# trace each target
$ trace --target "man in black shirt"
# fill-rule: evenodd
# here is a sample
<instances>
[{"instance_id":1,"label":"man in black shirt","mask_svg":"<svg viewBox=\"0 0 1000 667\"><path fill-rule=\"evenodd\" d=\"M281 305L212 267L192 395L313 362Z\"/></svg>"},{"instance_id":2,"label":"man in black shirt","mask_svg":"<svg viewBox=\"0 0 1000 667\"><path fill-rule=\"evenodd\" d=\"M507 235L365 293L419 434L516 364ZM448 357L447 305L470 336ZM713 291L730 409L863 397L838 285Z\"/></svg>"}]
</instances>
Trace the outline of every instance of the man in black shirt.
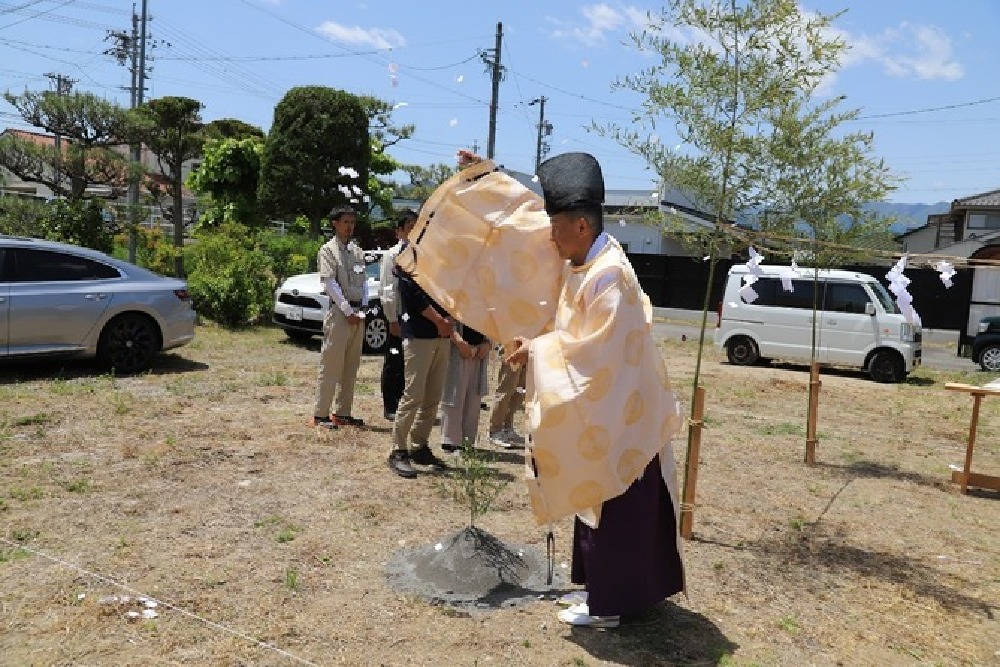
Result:
<instances>
[{"instance_id":1,"label":"man in black shirt","mask_svg":"<svg viewBox=\"0 0 1000 667\"><path fill-rule=\"evenodd\" d=\"M447 368L453 325L446 312L407 274L397 267L401 311L400 318L404 357L405 387L396 412L393 431L393 448L389 456L388 465L392 471L404 478L416 478L417 472L413 465L429 466L435 470L443 470L446 466L430 449L428 443L442 394Z\"/></svg>"}]
</instances>

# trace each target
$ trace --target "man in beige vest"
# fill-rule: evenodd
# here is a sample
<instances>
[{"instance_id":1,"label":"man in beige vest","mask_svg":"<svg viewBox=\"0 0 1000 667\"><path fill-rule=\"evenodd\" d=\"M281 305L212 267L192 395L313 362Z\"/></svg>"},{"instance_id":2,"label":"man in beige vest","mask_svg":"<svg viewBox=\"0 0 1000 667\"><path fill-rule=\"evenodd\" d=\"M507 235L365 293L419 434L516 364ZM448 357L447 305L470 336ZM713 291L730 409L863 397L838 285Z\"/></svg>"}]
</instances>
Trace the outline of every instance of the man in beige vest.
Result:
<instances>
[{"instance_id":1,"label":"man in beige vest","mask_svg":"<svg viewBox=\"0 0 1000 667\"><path fill-rule=\"evenodd\" d=\"M363 251L351 241L356 223L356 212L348 207L334 209L329 216L336 236L321 247L318 253L318 267L321 281L329 298L329 305L324 321L319 373L319 384L312 423L320 428L333 429L343 425L361 426L364 422L352 415L355 382L360 363L364 332L364 314L368 301ZM334 414L330 411L336 397Z\"/></svg>"}]
</instances>

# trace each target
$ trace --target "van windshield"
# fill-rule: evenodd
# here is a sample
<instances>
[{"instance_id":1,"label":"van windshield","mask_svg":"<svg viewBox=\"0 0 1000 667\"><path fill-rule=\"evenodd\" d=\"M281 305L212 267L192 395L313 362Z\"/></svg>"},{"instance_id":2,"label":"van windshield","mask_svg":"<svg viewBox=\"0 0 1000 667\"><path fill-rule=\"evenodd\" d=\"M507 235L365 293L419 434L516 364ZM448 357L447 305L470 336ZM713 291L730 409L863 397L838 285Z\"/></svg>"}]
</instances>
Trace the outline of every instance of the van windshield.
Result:
<instances>
[{"instance_id":1,"label":"van windshield","mask_svg":"<svg viewBox=\"0 0 1000 667\"><path fill-rule=\"evenodd\" d=\"M901 312L893 298L881 283L877 282L869 282L868 285L871 291L875 294L885 311L889 314L899 314Z\"/></svg>"}]
</instances>

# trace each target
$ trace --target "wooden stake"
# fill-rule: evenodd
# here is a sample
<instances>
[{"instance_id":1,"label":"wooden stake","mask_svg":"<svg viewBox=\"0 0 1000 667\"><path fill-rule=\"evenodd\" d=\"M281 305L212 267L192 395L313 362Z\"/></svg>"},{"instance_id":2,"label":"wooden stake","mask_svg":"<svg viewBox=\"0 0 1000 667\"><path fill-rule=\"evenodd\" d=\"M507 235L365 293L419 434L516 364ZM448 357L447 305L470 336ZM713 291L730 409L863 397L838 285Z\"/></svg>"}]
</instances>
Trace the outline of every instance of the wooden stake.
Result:
<instances>
[{"instance_id":1,"label":"wooden stake","mask_svg":"<svg viewBox=\"0 0 1000 667\"><path fill-rule=\"evenodd\" d=\"M815 450L818 442L817 435L818 407L821 382L819 379L819 363L814 361L810 366L809 394L808 405L805 463L809 465L815 465Z\"/></svg>"},{"instance_id":2,"label":"wooden stake","mask_svg":"<svg viewBox=\"0 0 1000 667\"><path fill-rule=\"evenodd\" d=\"M691 539L693 532L693 510L695 499L701 435L703 427L703 417L705 398L705 389L699 386L695 390L691 421L689 425L689 443L681 507L681 513L680 532L683 539Z\"/></svg>"}]
</instances>

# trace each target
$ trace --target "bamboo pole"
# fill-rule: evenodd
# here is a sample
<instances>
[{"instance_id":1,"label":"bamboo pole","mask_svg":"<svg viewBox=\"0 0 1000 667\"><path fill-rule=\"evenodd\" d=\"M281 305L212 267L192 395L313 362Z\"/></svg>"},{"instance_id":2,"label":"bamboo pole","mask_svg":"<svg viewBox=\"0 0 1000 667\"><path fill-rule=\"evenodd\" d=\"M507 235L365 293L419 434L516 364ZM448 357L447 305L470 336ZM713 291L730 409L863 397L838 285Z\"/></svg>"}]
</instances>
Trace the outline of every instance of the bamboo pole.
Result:
<instances>
[{"instance_id":1,"label":"bamboo pole","mask_svg":"<svg viewBox=\"0 0 1000 667\"><path fill-rule=\"evenodd\" d=\"M689 423L689 446L685 474L685 482L682 495L680 529L681 536L685 539L691 539L693 527L693 511L695 499L701 435L704 426L703 417L705 398L705 389L699 385L695 390L692 411L692 417Z\"/></svg>"},{"instance_id":2,"label":"bamboo pole","mask_svg":"<svg viewBox=\"0 0 1000 667\"><path fill-rule=\"evenodd\" d=\"M819 363L814 361L810 364L809 394L807 423L806 444L805 463L809 465L815 465L815 451L818 440L817 435L818 408L820 388L822 383L819 379Z\"/></svg>"}]
</instances>

